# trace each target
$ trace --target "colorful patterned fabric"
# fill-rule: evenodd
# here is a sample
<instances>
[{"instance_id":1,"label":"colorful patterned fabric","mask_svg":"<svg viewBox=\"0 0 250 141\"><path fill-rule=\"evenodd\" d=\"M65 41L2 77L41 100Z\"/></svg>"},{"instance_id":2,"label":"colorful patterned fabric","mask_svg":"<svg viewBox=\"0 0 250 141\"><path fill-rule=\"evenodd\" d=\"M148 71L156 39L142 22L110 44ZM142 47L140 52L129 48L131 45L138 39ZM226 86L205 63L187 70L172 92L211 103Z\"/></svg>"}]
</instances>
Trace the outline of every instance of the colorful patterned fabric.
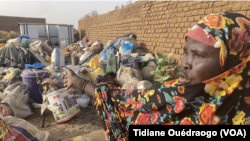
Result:
<instances>
[{"instance_id":1,"label":"colorful patterned fabric","mask_svg":"<svg viewBox=\"0 0 250 141\"><path fill-rule=\"evenodd\" d=\"M116 61L117 61L116 55L115 57L115 54L110 54L108 58L108 61L106 69L106 74L112 73L116 73L117 72L116 68L117 70L117 65L116 67L117 63Z\"/></svg>"},{"instance_id":2,"label":"colorful patterned fabric","mask_svg":"<svg viewBox=\"0 0 250 141\"><path fill-rule=\"evenodd\" d=\"M113 89L121 89L121 88L118 82L114 78L109 75L101 76L103 75L98 75L98 76L95 81L95 85L96 83L100 84L103 83L104 84L108 84L109 88L111 89L115 88Z\"/></svg>"},{"instance_id":3,"label":"colorful patterned fabric","mask_svg":"<svg viewBox=\"0 0 250 141\"><path fill-rule=\"evenodd\" d=\"M106 139L111 141L116 140L128 140L128 131L129 125L151 125L155 124L160 125L217 125L221 124L236 125L250 125L250 82L249 84L250 74L250 20L241 14L224 12L226 13L218 13L209 15L199 21L197 25L205 30L213 36L217 40L220 45L220 64L224 71L223 73L218 76L195 85L183 87L177 80L174 80L153 86L152 89L143 91L141 90L130 90L110 89L109 85L101 83L98 84L95 91L97 99L96 104L96 108L98 109L104 124L104 128L106 135Z\"/></svg>"}]
</instances>

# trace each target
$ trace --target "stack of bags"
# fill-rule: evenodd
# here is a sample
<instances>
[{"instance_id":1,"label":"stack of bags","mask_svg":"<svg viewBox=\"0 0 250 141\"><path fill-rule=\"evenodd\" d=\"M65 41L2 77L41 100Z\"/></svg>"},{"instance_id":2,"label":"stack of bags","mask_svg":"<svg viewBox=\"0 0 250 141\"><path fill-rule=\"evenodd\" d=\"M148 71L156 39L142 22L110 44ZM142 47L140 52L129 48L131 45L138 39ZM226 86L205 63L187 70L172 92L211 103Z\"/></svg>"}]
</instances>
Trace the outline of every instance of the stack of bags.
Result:
<instances>
[{"instance_id":1,"label":"stack of bags","mask_svg":"<svg viewBox=\"0 0 250 141\"><path fill-rule=\"evenodd\" d=\"M151 53L145 53L138 49L134 40L125 38L124 37L125 41L120 41L120 39L115 39L119 41L119 44L114 41L109 41L105 49L101 52L96 52L96 55L89 60L85 61L83 65L85 69L89 69L88 73L92 82L96 83L96 79L99 75L104 76L107 74L115 78L118 82L122 89L148 89L152 86L153 78L154 76L149 73L157 68L155 56ZM121 46L114 50L115 53L113 53L112 49L116 44ZM90 53L88 48L85 48L86 53ZM110 50L107 49L110 48Z\"/></svg>"},{"instance_id":2,"label":"stack of bags","mask_svg":"<svg viewBox=\"0 0 250 141\"><path fill-rule=\"evenodd\" d=\"M155 58L154 58L153 54L146 54L146 56L142 56L141 53L131 53L131 51L127 51L125 54L121 55L120 63L119 63L120 68L119 68L117 73L116 78L121 86L122 86L122 89L149 89L153 84L151 83L153 78L153 77L150 73L151 71L156 69L157 66L155 62Z\"/></svg>"},{"instance_id":3,"label":"stack of bags","mask_svg":"<svg viewBox=\"0 0 250 141\"><path fill-rule=\"evenodd\" d=\"M17 37L18 37L16 33L13 31L8 32L4 31L0 31L0 43L5 44L9 39L13 39Z\"/></svg>"},{"instance_id":4,"label":"stack of bags","mask_svg":"<svg viewBox=\"0 0 250 141\"><path fill-rule=\"evenodd\" d=\"M66 57L70 57L70 54L72 50L80 48L78 47L80 46L76 44L72 44L67 47L68 48L63 49L63 51Z\"/></svg>"}]
</instances>

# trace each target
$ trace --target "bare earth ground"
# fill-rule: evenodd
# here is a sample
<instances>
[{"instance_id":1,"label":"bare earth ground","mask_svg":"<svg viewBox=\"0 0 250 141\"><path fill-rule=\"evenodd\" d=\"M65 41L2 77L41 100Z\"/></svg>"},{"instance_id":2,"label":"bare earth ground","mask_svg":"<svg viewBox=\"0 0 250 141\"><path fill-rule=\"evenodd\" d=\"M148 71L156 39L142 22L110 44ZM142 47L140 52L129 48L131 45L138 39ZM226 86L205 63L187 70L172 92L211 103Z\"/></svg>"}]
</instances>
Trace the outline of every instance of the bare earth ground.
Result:
<instances>
[{"instance_id":1,"label":"bare earth ground","mask_svg":"<svg viewBox=\"0 0 250 141\"><path fill-rule=\"evenodd\" d=\"M45 115L46 113L45 120L45 125L43 129L42 126L42 117L40 113L40 109L35 109L35 114L30 116L25 119L26 120L37 127L41 130L45 130L49 132L50 132L52 140L52 141L56 141L63 140L86 134L102 129L102 125L100 117L97 114L97 112L92 105L89 105L89 106L85 108L81 108L81 113L80 113L70 120L66 122L58 124L55 121L52 112L48 110L46 110ZM104 135L102 139L100 137L100 141L106 141Z\"/></svg>"}]
</instances>

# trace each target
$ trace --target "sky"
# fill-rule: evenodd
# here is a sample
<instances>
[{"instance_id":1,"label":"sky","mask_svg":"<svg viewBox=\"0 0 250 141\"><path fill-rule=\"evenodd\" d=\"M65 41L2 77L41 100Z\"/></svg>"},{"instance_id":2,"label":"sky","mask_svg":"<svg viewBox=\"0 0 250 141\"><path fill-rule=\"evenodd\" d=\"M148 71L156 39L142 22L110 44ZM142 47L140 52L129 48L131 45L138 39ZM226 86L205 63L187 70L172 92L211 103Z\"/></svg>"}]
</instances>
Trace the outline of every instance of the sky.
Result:
<instances>
[{"instance_id":1,"label":"sky","mask_svg":"<svg viewBox=\"0 0 250 141\"><path fill-rule=\"evenodd\" d=\"M120 0L106 1L102 0L96 1L98 0L87 1L83 0L73 1L66 0L62 1L40 1L36 0L30 1L24 1L18 0L14 1L10 0L6 1L0 0L0 15L3 16L10 16L27 17L42 18L46 18L46 23L51 24L69 24L74 25L74 28L78 29L78 20L86 14L90 13L93 10L97 10L98 14L104 14L110 11L113 11L117 5L120 6L123 4L126 5L129 0ZM132 4L133 3L138 0L132 0Z\"/></svg>"}]
</instances>

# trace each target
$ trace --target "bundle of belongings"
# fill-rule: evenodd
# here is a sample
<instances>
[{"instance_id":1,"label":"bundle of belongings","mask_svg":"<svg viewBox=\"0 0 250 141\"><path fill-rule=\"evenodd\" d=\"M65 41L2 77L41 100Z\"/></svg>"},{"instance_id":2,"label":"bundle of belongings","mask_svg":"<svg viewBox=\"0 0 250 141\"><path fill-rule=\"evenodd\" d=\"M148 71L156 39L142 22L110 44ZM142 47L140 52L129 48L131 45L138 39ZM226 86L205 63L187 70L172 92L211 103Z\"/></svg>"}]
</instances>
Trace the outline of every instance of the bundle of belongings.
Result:
<instances>
[{"instance_id":1,"label":"bundle of belongings","mask_svg":"<svg viewBox=\"0 0 250 141\"><path fill-rule=\"evenodd\" d=\"M40 40L38 40L34 42L29 44L29 46L35 53L39 53L41 56L45 56L47 53L50 57L51 55L53 50L49 45L45 43Z\"/></svg>"},{"instance_id":2,"label":"bundle of belongings","mask_svg":"<svg viewBox=\"0 0 250 141\"><path fill-rule=\"evenodd\" d=\"M97 39L97 41L92 44L91 45L89 41L88 44L90 45L86 46L79 45L79 43L72 44L67 47L68 48L63 49L64 54L66 58L66 64L71 65L81 65L89 61L103 50L103 45L101 41ZM84 37L84 40L87 41L88 41L87 37Z\"/></svg>"},{"instance_id":3,"label":"bundle of belongings","mask_svg":"<svg viewBox=\"0 0 250 141\"><path fill-rule=\"evenodd\" d=\"M1 77L1 82L4 81L13 81L11 82L15 81L13 82L18 81L22 81L22 79L20 75L22 72L22 70L18 68L4 68L4 72L0 74L1 75L3 75L2 79Z\"/></svg>"},{"instance_id":4,"label":"bundle of belongings","mask_svg":"<svg viewBox=\"0 0 250 141\"><path fill-rule=\"evenodd\" d=\"M73 66L78 67L78 75L82 77L89 76L88 80L90 80L94 83L101 82L99 81L105 82L105 76L109 75L110 77L114 78L116 82L120 85L122 89L149 89L153 84L154 80L154 76L149 72L156 70L157 66L155 57L153 53L146 53L141 50L137 47L136 34L130 33L114 39L109 41L104 48L100 40L98 40L90 46L85 44L82 48L79 44L73 44L63 51L70 57L79 57L79 51L76 51L80 48L84 50L84 54L81 55L79 65L72 63L71 66L67 66L72 68ZM88 41L87 37L84 37L85 43ZM91 96L91 104L93 104L94 100Z\"/></svg>"},{"instance_id":5,"label":"bundle of belongings","mask_svg":"<svg viewBox=\"0 0 250 141\"><path fill-rule=\"evenodd\" d=\"M20 40L21 38L21 43L23 47L28 48L29 48L29 44L33 42L30 38L29 40L30 37L29 36L19 35Z\"/></svg>"},{"instance_id":6,"label":"bundle of belongings","mask_svg":"<svg viewBox=\"0 0 250 141\"><path fill-rule=\"evenodd\" d=\"M122 55L121 54L121 58L117 61L119 61L116 73L116 78L122 89L148 89L153 85L152 82L155 82L151 80L153 80L153 75L150 74L151 70L150 70L146 68L153 66L152 69L153 70L155 70L157 66L155 62L154 58L149 59L148 57L142 56L137 56L135 57L131 55L130 51L129 51ZM115 71L110 71L109 67L110 65L110 59L108 59L108 64L106 69L106 73L115 73ZM146 69L148 71L144 72L146 71L142 71ZM108 56L113 56L111 55L110 55Z\"/></svg>"},{"instance_id":7,"label":"bundle of belongings","mask_svg":"<svg viewBox=\"0 0 250 141\"><path fill-rule=\"evenodd\" d=\"M0 109L1 109L0 114L4 116L14 116L18 118L25 118L28 116L33 114L33 112L29 106L29 92L27 86L21 81L17 81L19 82L12 83L12 81L8 81L10 82L8 86L5 89L3 93L0 93L0 100L1 98Z\"/></svg>"},{"instance_id":8,"label":"bundle of belongings","mask_svg":"<svg viewBox=\"0 0 250 141\"><path fill-rule=\"evenodd\" d=\"M13 46L9 46L7 47L1 48L0 53L0 67L13 67L23 69L25 68L25 64L30 63L31 59L31 57L27 50L23 48L22 49L22 45L17 43L12 43Z\"/></svg>"},{"instance_id":9,"label":"bundle of belongings","mask_svg":"<svg viewBox=\"0 0 250 141\"><path fill-rule=\"evenodd\" d=\"M0 31L0 43L6 43L7 40L11 39L11 37L10 33L9 33L5 31Z\"/></svg>"},{"instance_id":10,"label":"bundle of belongings","mask_svg":"<svg viewBox=\"0 0 250 141\"><path fill-rule=\"evenodd\" d=\"M59 46L59 45L56 41L56 43L50 40L46 40L45 43L46 44L51 47L55 46Z\"/></svg>"},{"instance_id":11,"label":"bundle of belongings","mask_svg":"<svg viewBox=\"0 0 250 141\"><path fill-rule=\"evenodd\" d=\"M16 68L23 69L25 68L25 64L29 64L42 63L46 64L50 63L50 59L52 51L53 51L52 48L45 43L39 40L38 40L34 42L31 40L29 36L21 35L15 35L17 36L16 38L7 40L5 43L0 45L0 67L12 67Z\"/></svg>"},{"instance_id":12,"label":"bundle of belongings","mask_svg":"<svg viewBox=\"0 0 250 141\"><path fill-rule=\"evenodd\" d=\"M92 41L89 41L89 40L86 35L82 40L77 42L77 44L81 47L90 47L92 45Z\"/></svg>"},{"instance_id":13,"label":"bundle of belongings","mask_svg":"<svg viewBox=\"0 0 250 141\"><path fill-rule=\"evenodd\" d=\"M95 54L99 54L103 49L103 45L100 40L98 40L89 47L85 47L84 50L86 52L94 52Z\"/></svg>"},{"instance_id":14,"label":"bundle of belongings","mask_svg":"<svg viewBox=\"0 0 250 141\"><path fill-rule=\"evenodd\" d=\"M65 66L75 72L78 76L86 79L94 83L107 82L107 77L112 78L113 81L123 89L139 89L143 90L152 88L154 77L150 72L155 71L157 67L155 54L143 52L137 45L137 35L130 33L109 41L106 46L98 39L93 44L86 35L80 42L70 44L66 49L61 49L57 47L53 49L52 46L56 44L49 40L44 42L40 40L32 41L26 36L21 35L13 39L8 40L4 47L0 48L0 71L0 113L1 123L0 128L9 127L0 137L3 141L10 139L10 136L17 136L21 140L31 140L29 134L23 134L28 130L36 134L32 137L38 140L48 141L50 137L49 133L45 131L41 131L23 119L34 113L29 106L31 102L35 108L41 108L41 114L44 114L45 109L49 109L53 114L56 123L61 123L70 120L80 112L80 107L85 108L89 103L94 104L95 99L86 95L79 89L72 89L66 90L63 85L63 81L66 73L60 67ZM41 63L41 58L42 58L51 64ZM31 57L36 57L38 62L31 61ZM65 108L62 104L68 105ZM22 124L28 125L25 128ZM50 61L46 59L51 57ZM24 48L28 45L28 49ZM57 97L55 100L53 97Z\"/></svg>"},{"instance_id":15,"label":"bundle of belongings","mask_svg":"<svg viewBox=\"0 0 250 141\"><path fill-rule=\"evenodd\" d=\"M31 38L29 36L19 35L19 36L13 39L10 39L7 41L5 46L7 47L12 46L18 45L23 47L28 48L30 43L34 42L28 38Z\"/></svg>"},{"instance_id":16,"label":"bundle of belongings","mask_svg":"<svg viewBox=\"0 0 250 141\"><path fill-rule=\"evenodd\" d=\"M80 64L81 64L85 63L89 61L93 58L103 50L103 45L100 40L97 40L97 41L90 46L91 47L85 47L83 50L86 52L81 56L80 60Z\"/></svg>"},{"instance_id":17,"label":"bundle of belongings","mask_svg":"<svg viewBox=\"0 0 250 141\"><path fill-rule=\"evenodd\" d=\"M34 125L30 123L23 119L14 117L15 116L7 116L3 117L0 113L0 118L1 118L0 122L0 126L1 132L0 137L1 141L35 141L33 140L40 141L51 141L51 136L49 132L47 131L40 130Z\"/></svg>"},{"instance_id":18,"label":"bundle of belongings","mask_svg":"<svg viewBox=\"0 0 250 141\"><path fill-rule=\"evenodd\" d=\"M1 43L5 44L9 39L13 39L19 36L18 35L18 34L13 31L8 32L6 31L0 31L0 43Z\"/></svg>"},{"instance_id":19,"label":"bundle of belongings","mask_svg":"<svg viewBox=\"0 0 250 141\"><path fill-rule=\"evenodd\" d=\"M76 44L72 44L70 45L64 49L63 50L64 53L66 57L70 57L70 56L74 51L79 50L77 51L82 51L84 54L83 48L79 47L80 46Z\"/></svg>"},{"instance_id":20,"label":"bundle of belongings","mask_svg":"<svg viewBox=\"0 0 250 141\"><path fill-rule=\"evenodd\" d=\"M16 141L20 140L25 141L39 140L44 141L50 141L50 134L49 132L40 130L35 126L23 119L33 114L35 113L31 110L29 103L29 92L27 87L22 81L14 82L9 81L4 91L0 93L0 125L1 131L0 136L0 140L5 141L7 141L11 140ZM2 81L1 84L3 83Z\"/></svg>"},{"instance_id":21,"label":"bundle of belongings","mask_svg":"<svg viewBox=\"0 0 250 141\"><path fill-rule=\"evenodd\" d=\"M81 112L79 107L84 107L88 106L90 99L88 96L83 94L80 89L76 89L72 88L68 90L64 89L63 82L65 75L61 68L51 64L50 66L46 67L49 72L50 76L43 79L41 84L42 86L43 93L42 94L42 102L36 102L32 105L36 108L41 108L41 114L43 114L45 110L46 109L50 110L53 114L56 123L60 123L65 122L72 119L75 116ZM65 67L67 67L73 70L76 74L80 74L81 67L71 66L69 65ZM84 76L88 77L87 75Z\"/></svg>"},{"instance_id":22,"label":"bundle of belongings","mask_svg":"<svg viewBox=\"0 0 250 141\"><path fill-rule=\"evenodd\" d=\"M109 54L116 54L117 51L118 53L119 48L121 51L120 53L124 54L123 50L120 49L121 47L122 49L122 45L129 43L132 43L133 45L133 49L132 53L136 53L137 52L137 48L136 39L132 37L121 37L117 38L109 42L108 42L107 46L105 46L103 51L100 53L99 58L100 60L105 59L107 59Z\"/></svg>"}]
</instances>

